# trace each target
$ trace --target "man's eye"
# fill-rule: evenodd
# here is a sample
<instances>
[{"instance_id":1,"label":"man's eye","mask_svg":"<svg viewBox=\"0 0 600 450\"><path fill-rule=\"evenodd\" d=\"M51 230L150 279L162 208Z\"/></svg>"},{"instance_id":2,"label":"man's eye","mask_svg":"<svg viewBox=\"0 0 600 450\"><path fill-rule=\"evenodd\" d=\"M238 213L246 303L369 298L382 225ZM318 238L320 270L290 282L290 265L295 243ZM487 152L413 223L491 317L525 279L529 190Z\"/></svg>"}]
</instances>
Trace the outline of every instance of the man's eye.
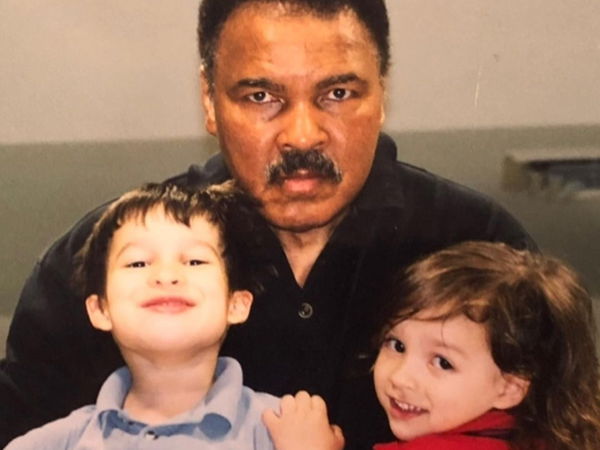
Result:
<instances>
[{"instance_id":1,"label":"man's eye","mask_svg":"<svg viewBox=\"0 0 600 450\"><path fill-rule=\"evenodd\" d=\"M438 355L439 356L435 356L433 362L435 367L437 367L443 370L452 370L455 368L454 367L447 359L443 357Z\"/></svg>"},{"instance_id":2,"label":"man's eye","mask_svg":"<svg viewBox=\"0 0 600 450\"><path fill-rule=\"evenodd\" d=\"M269 103L275 101L275 97L274 97L270 94L264 91L258 91L260 92L255 92L251 94L246 97L252 102L261 104L264 103Z\"/></svg>"},{"instance_id":3,"label":"man's eye","mask_svg":"<svg viewBox=\"0 0 600 450\"><path fill-rule=\"evenodd\" d=\"M337 100L335 101L344 100L349 98L352 96L352 92L348 89L342 88L336 88L327 93L326 99L333 100Z\"/></svg>"},{"instance_id":4,"label":"man's eye","mask_svg":"<svg viewBox=\"0 0 600 450\"><path fill-rule=\"evenodd\" d=\"M405 347L403 343L399 340L395 338L389 337L384 340L383 347L387 348L393 351L398 353L402 353L405 351Z\"/></svg>"},{"instance_id":5,"label":"man's eye","mask_svg":"<svg viewBox=\"0 0 600 450\"><path fill-rule=\"evenodd\" d=\"M133 261L135 262L128 263L126 266L126 267L133 268L142 268L147 266L148 264L144 261Z\"/></svg>"}]
</instances>

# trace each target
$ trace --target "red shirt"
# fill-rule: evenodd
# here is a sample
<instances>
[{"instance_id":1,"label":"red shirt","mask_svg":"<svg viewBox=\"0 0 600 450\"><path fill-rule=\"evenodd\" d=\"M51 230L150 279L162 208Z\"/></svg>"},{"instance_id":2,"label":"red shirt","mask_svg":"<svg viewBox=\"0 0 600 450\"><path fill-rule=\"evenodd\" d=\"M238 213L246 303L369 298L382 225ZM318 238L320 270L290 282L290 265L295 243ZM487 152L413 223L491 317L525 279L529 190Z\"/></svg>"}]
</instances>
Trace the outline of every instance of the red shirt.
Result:
<instances>
[{"instance_id":1,"label":"red shirt","mask_svg":"<svg viewBox=\"0 0 600 450\"><path fill-rule=\"evenodd\" d=\"M506 450L510 449L508 440L491 436L497 435L501 437L503 431L510 432L514 427L514 418L506 412L493 410L470 422L447 432L423 436L406 442L394 442L386 444L378 444L374 446L374 450L468 450L472 449L479 450Z\"/></svg>"}]
</instances>

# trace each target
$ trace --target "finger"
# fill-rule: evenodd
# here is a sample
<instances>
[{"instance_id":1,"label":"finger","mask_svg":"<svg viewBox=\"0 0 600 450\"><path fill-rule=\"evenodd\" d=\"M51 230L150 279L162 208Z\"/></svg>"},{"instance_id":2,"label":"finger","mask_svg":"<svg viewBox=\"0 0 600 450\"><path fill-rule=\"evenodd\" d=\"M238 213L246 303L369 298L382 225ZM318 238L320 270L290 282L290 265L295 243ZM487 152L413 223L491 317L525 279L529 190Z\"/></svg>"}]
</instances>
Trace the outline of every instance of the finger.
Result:
<instances>
[{"instance_id":1,"label":"finger","mask_svg":"<svg viewBox=\"0 0 600 450\"><path fill-rule=\"evenodd\" d=\"M296 393L295 398L297 402L302 404L306 404L310 403L310 398L311 398L310 394L306 391L302 390Z\"/></svg>"},{"instance_id":2,"label":"finger","mask_svg":"<svg viewBox=\"0 0 600 450\"><path fill-rule=\"evenodd\" d=\"M336 441L339 442L339 448L341 449L344 447L345 441L342 430L339 426L335 425L331 425L331 428L335 437Z\"/></svg>"},{"instance_id":3,"label":"finger","mask_svg":"<svg viewBox=\"0 0 600 450\"><path fill-rule=\"evenodd\" d=\"M289 394L282 396L280 403L280 406L282 414L286 412L292 412L296 410L296 398Z\"/></svg>"},{"instance_id":4,"label":"finger","mask_svg":"<svg viewBox=\"0 0 600 450\"><path fill-rule=\"evenodd\" d=\"M317 395L313 395L311 398L311 403L312 409L316 411L321 412L325 415L327 414L327 407L325 402L323 398Z\"/></svg>"},{"instance_id":5,"label":"finger","mask_svg":"<svg viewBox=\"0 0 600 450\"><path fill-rule=\"evenodd\" d=\"M271 427L275 427L280 420L280 417L276 414L274 410L270 409L266 409L262 414L262 418L263 422L267 428L267 429L271 430Z\"/></svg>"}]
</instances>

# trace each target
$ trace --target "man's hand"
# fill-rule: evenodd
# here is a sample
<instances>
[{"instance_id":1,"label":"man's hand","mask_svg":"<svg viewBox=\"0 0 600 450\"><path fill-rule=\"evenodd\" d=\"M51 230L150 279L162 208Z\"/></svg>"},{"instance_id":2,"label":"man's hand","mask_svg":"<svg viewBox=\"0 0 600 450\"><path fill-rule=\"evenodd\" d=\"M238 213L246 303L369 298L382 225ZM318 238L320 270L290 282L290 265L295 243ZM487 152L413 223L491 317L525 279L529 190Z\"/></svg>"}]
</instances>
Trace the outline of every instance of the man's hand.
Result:
<instances>
[{"instance_id":1,"label":"man's hand","mask_svg":"<svg viewBox=\"0 0 600 450\"><path fill-rule=\"evenodd\" d=\"M320 396L310 396L306 391L299 391L296 396L288 395L284 396L281 401L281 410L279 414L270 409L265 411L262 417L277 450L341 450L344 446L344 439L341 429L336 425L329 425L326 403Z\"/></svg>"}]
</instances>

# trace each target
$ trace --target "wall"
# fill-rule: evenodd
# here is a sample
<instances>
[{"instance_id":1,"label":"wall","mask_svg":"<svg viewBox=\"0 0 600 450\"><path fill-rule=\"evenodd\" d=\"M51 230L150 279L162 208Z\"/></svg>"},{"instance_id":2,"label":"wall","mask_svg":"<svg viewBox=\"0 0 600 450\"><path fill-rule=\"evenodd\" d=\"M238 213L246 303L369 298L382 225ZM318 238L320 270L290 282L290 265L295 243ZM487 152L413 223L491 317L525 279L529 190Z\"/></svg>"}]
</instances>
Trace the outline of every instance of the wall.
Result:
<instances>
[{"instance_id":1,"label":"wall","mask_svg":"<svg viewBox=\"0 0 600 450\"><path fill-rule=\"evenodd\" d=\"M485 0L392 0L387 2L393 18L392 41L395 62L391 87L388 127L395 130L417 130L552 125L598 123L600 116L600 37L599 31L600 3L596 0L531 0L509 1Z\"/></svg>"},{"instance_id":2,"label":"wall","mask_svg":"<svg viewBox=\"0 0 600 450\"><path fill-rule=\"evenodd\" d=\"M202 131L199 110L197 79L199 60L196 49L196 18L197 0L1 0L0 5L0 72L3 78L0 87L0 143L168 138L199 135Z\"/></svg>"},{"instance_id":3,"label":"wall","mask_svg":"<svg viewBox=\"0 0 600 450\"><path fill-rule=\"evenodd\" d=\"M195 26L198 0L3 0L0 4L0 143L193 137L203 134L198 98ZM522 0L516 3L493 0L387 0L392 26L393 66L389 84L388 130L399 131L598 123L600 115L600 39L597 26L600 4L597 0Z\"/></svg>"}]
</instances>

